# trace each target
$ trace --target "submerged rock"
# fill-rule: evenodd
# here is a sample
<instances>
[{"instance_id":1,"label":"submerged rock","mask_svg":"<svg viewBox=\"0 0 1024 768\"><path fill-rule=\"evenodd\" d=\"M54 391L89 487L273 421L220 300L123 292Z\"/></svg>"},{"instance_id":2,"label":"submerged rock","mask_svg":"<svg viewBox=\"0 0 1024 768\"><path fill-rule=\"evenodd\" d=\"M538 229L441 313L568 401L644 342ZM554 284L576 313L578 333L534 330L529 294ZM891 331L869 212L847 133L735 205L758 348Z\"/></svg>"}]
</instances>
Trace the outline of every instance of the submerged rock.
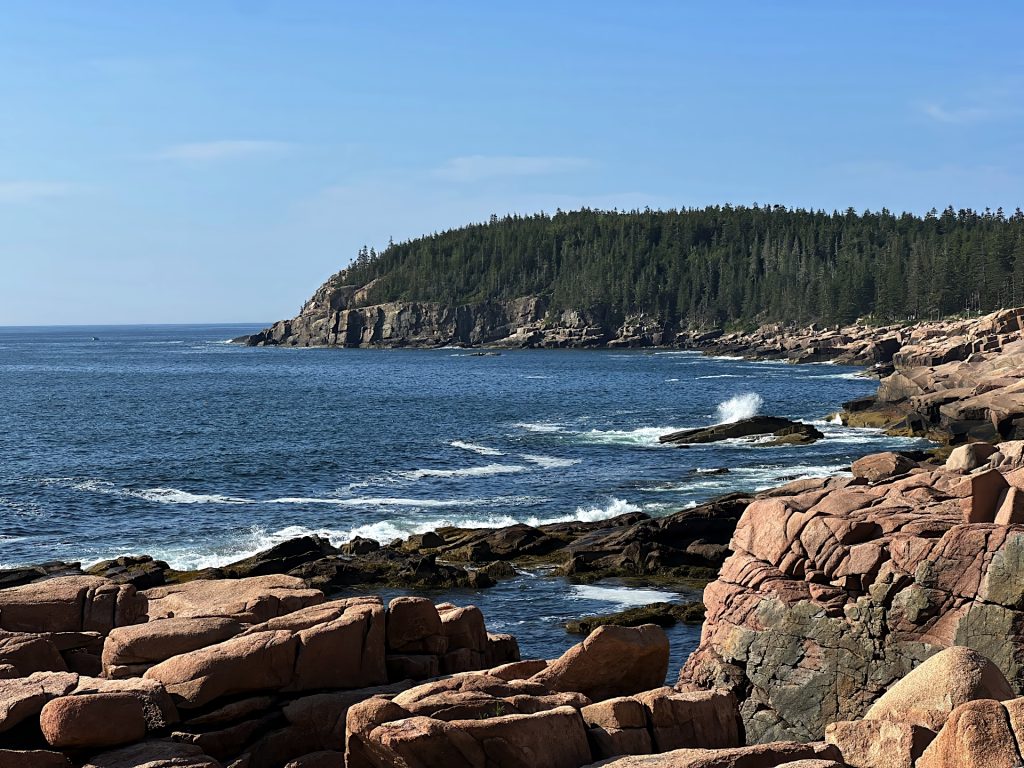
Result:
<instances>
[{"instance_id":1,"label":"submerged rock","mask_svg":"<svg viewBox=\"0 0 1024 768\"><path fill-rule=\"evenodd\" d=\"M661 602L628 609L616 613L583 618L567 622L565 626L567 631L574 634L589 634L600 626L611 625L633 627L645 624L655 624L662 627L674 626L679 621L689 624L699 624L703 622L705 613L704 605L698 602L680 603Z\"/></svg>"}]
</instances>

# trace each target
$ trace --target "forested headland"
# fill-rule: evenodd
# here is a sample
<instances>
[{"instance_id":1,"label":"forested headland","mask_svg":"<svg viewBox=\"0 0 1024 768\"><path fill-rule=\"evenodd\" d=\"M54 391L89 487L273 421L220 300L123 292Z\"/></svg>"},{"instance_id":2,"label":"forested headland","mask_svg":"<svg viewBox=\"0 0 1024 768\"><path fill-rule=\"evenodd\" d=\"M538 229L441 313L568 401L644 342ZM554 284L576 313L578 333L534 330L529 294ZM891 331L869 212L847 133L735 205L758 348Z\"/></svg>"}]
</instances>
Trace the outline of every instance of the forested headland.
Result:
<instances>
[{"instance_id":1,"label":"forested headland","mask_svg":"<svg viewBox=\"0 0 1024 768\"><path fill-rule=\"evenodd\" d=\"M363 248L352 264L333 278L334 284L363 285L373 283L361 304L416 300L454 306L526 296L543 296L552 310L586 309L612 322L641 313L683 326L697 327L778 321L841 323L863 318L880 322L918 320L1024 304L1024 212L934 210L923 216L877 212L826 212L771 206L734 207L728 205L694 209L627 212L592 210L506 217L388 245L383 251Z\"/></svg>"}]
</instances>

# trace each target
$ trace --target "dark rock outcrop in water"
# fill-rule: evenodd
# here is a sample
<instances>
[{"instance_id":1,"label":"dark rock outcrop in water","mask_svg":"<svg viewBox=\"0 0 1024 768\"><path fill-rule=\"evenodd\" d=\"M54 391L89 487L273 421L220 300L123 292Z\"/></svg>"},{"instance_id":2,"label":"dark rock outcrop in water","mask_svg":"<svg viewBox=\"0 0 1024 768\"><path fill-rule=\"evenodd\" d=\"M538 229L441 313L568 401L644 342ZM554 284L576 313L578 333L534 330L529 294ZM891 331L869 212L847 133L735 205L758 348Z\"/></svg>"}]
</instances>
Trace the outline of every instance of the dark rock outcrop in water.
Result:
<instances>
[{"instance_id":1,"label":"dark rock outcrop in water","mask_svg":"<svg viewBox=\"0 0 1024 768\"><path fill-rule=\"evenodd\" d=\"M699 444L739 438L773 436L775 440L765 440L758 444L765 446L788 444L810 444L825 436L813 425L780 417L762 416L755 416L733 422L715 425L708 427L683 430L660 436L658 442L679 445Z\"/></svg>"},{"instance_id":2,"label":"dark rock outcrop in water","mask_svg":"<svg viewBox=\"0 0 1024 768\"><path fill-rule=\"evenodd\" d=\"M640 626L644 624L655 624L662 627L670 627L681 621L688 624L702 624L705 614L705 609L702 603L674 603L662 602L626 609L616 613L585 617L568 621L565 625L567 631L574 634L587 635L599 627L608 625L621 626Z\"/></svg>"},{"instance_id":3,"label":"dark rock outcrop in water","mask_svg":"<svg viewBox=\"0 0 1024 768\"><path fill-rule=\"evenodd\" d=\"M105 561L90 568L89 573L119 584L129 584L142 588L197 580L234 579L279 574L302 578L309 586L331 592L358 587L462 587L485 588L515 573L515 566L547 568L582 583L610 577L638 576L673 581L711 581L727 554L727 544L743 509L752 496L734 494L660 518L636 512L601 521L556 523L536 527L520 524L498 529L464 529L451 527L383 544L367 539L356 539L336 547L322 537L300 536L238 562L199 571L177 571L147 556ZM0 571L0 584L23 584L49 578L55 573L41 566ZM83 574L77 565L61 564L59 575Z\"/></svg>"}]
</instances>

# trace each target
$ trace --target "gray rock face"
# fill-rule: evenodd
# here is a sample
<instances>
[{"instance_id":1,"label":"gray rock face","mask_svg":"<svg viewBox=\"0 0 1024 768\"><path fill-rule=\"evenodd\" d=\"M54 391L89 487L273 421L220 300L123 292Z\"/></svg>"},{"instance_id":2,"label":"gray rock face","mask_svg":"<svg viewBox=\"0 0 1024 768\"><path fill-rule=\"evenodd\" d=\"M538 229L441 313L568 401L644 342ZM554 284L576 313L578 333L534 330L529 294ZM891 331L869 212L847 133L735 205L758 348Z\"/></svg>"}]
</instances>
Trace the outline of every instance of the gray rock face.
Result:
<instances>
[{"instance_id":1,"label":"gray rock face","mask_svg":"<svg viewBox=\"0 0 1024 768\"><path fill-rule=\"evenodd\" d=\"M343 273L326 282L304 306L296 318L281 321L255 334L234 340L252 346L419 347L494 345L512 347L586 347L591 346L636 347L675 343L677 335L669 333L663 323L641 316L627 318L622 325L612 327L589 312L578 310L552 311L544 298L528 296L502 302L488 301L455 307L423 302L368 303L371 285L360 287L336 284L345 277Z\"/></svg>"}]
</instances>

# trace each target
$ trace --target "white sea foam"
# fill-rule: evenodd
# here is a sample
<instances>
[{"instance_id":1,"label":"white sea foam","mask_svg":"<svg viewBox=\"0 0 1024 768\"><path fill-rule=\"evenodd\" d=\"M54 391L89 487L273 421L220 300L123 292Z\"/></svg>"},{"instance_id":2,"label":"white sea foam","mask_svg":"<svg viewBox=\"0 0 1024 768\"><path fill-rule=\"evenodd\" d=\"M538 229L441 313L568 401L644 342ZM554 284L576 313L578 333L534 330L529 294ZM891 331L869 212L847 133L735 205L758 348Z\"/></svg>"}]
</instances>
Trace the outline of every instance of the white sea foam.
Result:
<instances>
[{"instance_id":1,"label":"white sea foam","mask_svg":"<svg viewBox=\"0 0 1024 768\"><path fill-rule=\"evenodd\" d=\"M521 454L519 458L546 469L565 468L581 463L581 459L564 458L532 454Z\"/></svg>"},{"instance_id":2,"label":"white sea foam","mask_svg":"<svg viewBox=\"0 0 1024 768\"><path fill-rule=\"evenodd\" d=\"M590 507L578 507L574 513L560 516L548 517L531 517L524 521L529 525L536 526L553 523L572 522L594 522L609 519L623 514L641 512L641 507L619 498L612 498L602 507L598 506Z\"/></svg>"},{"instance_id":3,"label":"white sea foam","mask_svg":"<svg viewBox=\"0 0 1024 768\"><path fill-rule=\"evenodd\" d=\"M173 548L156 554L173 568L187 570L218 567L250 557L283 542L303 536L318 535L336 544L346 540L347 532L328 528L314 528L298 525L291 525L269 533L263 526L254 525L240 540L212 549L193 547Z\"/></svg>"},{"instance_id":4,"label":"white sea foam","mask_svg":"<svg viewBox=\"0 0 1024 768\"><path fill-rule=\"evenodd\" d=\"M612 498L605 506L587 508L581 507L571 514L545 517L529 516L520 517L507 514L474 514L428 517L420 515L399 516L358 525L348 529L291 525L272 531L255 524L238 540L212 548L195 546L173 547L152 553L178 569L194 569L220 566L246 558L288 540L303 536L316 535L327 539L336 546L357 537L371 538L383 543L396 539L448 527L475 529L499 528L524 523L534 526L560 522L603 520L625 513L639 511L640 507L620 499ZM501 506L513 506L519 503L545 503L547 499L530 497L506 497L489 501L493 503L501 502ZM421 500L398 500L388 501L410 502L408 506L430 507ZM453 506L449 501L444 506Z\"/></svg>"},{"instance_id":5,"label":"white sea foam","mask_svg":"<svg viewBox=\"0 0 1024 768\"><path fill-rule=\"evenodd\" d=\"M697 379L709 379L732 378L747 378L749 377L741 374L714 374L710 375L706 375L694 377Z\"/></svg>"},{"instance_id":6,"label":"white sea foam","mask_svg":"<svg viewBox=\"0 0 1024 768\"><path fill-rule=\"evenodd\" d=\"M61 484L76 490L140 499L165 504L195 504L199 503L226 504L326 505L344 507L388 507L425 509L506 505L511 506L534 503L537 498L525 496L503 496L491 498L447 499L382 496L359 496L355 497L337 496L289 496L266 499L257 499L216 494L196 494L173 488L130 489L118 487L108 481L67 478L48 478L42 482Z\"/></svg>"},{"instance_id":7,"label":"white sea foam","mask_svg":"<svg viewBox=\"0 0 1024 768\"><path fill-rule=\"evenodd\" d=\"M472 529L500 528L518 524L519 520L507 515L493 515L488 517L420 519L390 519L356 526L342 535L338 543L342 543L356 537L370 538L385 543L398 538L405 538L411 535L431 531L450 526L454 527Z\"/></svg>"},{"instance_id":8,"label":"white sea foam","mask_svg":"<svg viewBox=\"0 0 1024 768\"><path fill-rule=\"evenodd\" d=\"M168 487L158 487L146 489L134 489L119 487L108 481L92 479L60 478L46 478L42 482L64 485L75 490L125 497L166 504L194 504L198 503L239 504L252 504L257 502L253 499L216 494L199 494Z\"/></svg>"},{"instance_id":9,"label":"white sea foam","mask_svg":"<svg viewBox=\"0 0 1024 768\"><path fill-rule=\"evenodd\" d=\"M763 405L763 399L758 393L747 393L738 395L722 402L717 406L718 424L732 423L755 416Z\"/></svg>"},{"instance_id":10,"label":"white sea foam","mask_svg":"<svg viewBox=\"0 0 1024 768\"><path fill-rule=\"evenodd\" d=\"M676 378L669 378L664 381L671 383L680 381L680 379Z\"/></svg>"},{"instance_id":11,"label":"white sea foam","mask_svg":"<svg viewBox=\"0 0 1024 768\"><path fill-rule=\"evenodd\" d=\"M539 422L537 423L517 423L512 426L531 432L544 433L561 433L565 431L565 424L550 422Z\"/></svg>"},{"instance_id":12,"label":"white sea foam","mask_svg":"<svg viewBox=\"0 0 1024 768\"><path fill-rule=\"evenodd\" d=\"M253 504L255 500L244 498L227 496L219 494L197 494L173 488L156 487L156 488L124 491L125 495L134 497L149 501L166 504L188 504L205 503L228 504Z\"/></svg>"},{"instance_id":13,"label":"white sea foam","mask_svg":"<svg viewBox=\"0 0 1024 768\"><path fill-rule=\"evenodd\" d=\"M640 606L658 602L669 602L679 599L678 593L651 589L641 589L629 587L612 587L589 585L574 585L569 595L570 598L603 602L625 607L632 606Z\"/></svg>"},{"instance_id":14,"label":"white sea foam","mask_svg":"<svg viewBox=\"0 0 1024 768\"><path fill-rule=\"evenodd\" d=\"M579 434L579 440L590 443L647 446L658 446L663 445L657 440L661 436L683 428L665 425L664 427L643 427L630 430L602 430L594 429Z\"/></svg>"},{"instance_id":15,"label":"white sea foam","mask_svg":"<svg viewBox=\"0 0 1024 768\"><path fill-rule=\"evenodd\" d=\"M393 497L367 497L345 498L317 497L284 497L269 500L265 503L276 504L313 504L332 505L346 507L405 507L428 508L443 508L469 506L480 506L493 503L493 500L483 499L424 499Z\"/></svg>"},{"instance_id":16,"label":"white sea foam","mask_svg":"<svg viewBox=\"0 0 1024 768\"><path fill-rule=\"evenodd\" d=\"M527 471L524 465L494 463L476 467L467 467L456 469L443 469L425 468L402 472L398 475L410 480L416 480L433 477L438 478L467 477L483 477L504 474L512 474Z\"/></svg>"},{"instance_id":17,"label":"white sea foam","mask_svg":"<svg viewBox=\"0 0 1024 768\"><path fill-rule=\"evenodd\" d=\"M861 372L855 372L848 372L833 374L811 376L808 378L817 379L851 380L864 381L870 379Z\"/></svg>"},{"instance_id":18,"label":"white sea foam","mask_svg":"<svg viewBox=\"0 0 1024 768\"><path fill-rule=\"evenodd\" d=\"M482 455L487 456L501 456L505 454L502 451L478 444L456 440L449 443L450 446Z\"/></svg>"}]
</instances>

